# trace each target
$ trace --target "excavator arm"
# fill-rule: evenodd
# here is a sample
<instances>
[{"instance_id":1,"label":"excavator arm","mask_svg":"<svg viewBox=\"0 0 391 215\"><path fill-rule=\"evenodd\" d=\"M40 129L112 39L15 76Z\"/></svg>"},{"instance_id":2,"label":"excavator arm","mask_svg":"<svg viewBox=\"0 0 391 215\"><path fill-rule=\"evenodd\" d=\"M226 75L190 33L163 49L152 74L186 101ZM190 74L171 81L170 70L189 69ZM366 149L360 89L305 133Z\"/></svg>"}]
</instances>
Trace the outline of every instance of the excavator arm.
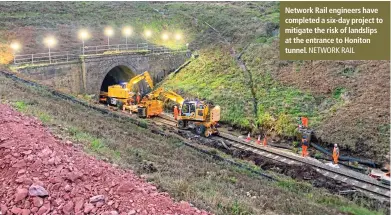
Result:
<instances>
[{"instance_id":1,"label":"excavator arm","mask_svg":"<svg viewBox=\"0 0 391 215\"><path fill-rule=\"evenodd\" d=\"M184 100L181 96L172 91L164 91L164 89L160 87L148 94L148 99L155 99L161 96L165 98L175 102L181 105L183 104Z\"/></svg>"},{"instance_id":2,"label":"excavator arm","mask_svg":"<svg viewBox=\"0 0 391 215\"><path fill-rule=\"evenodd\" d=\"M145 80L151 89L153 89L153 81L149 73L149 72L145 71L147 72L145 72L130 79L126 86L130 91L133 89L133 86L142 80Z\"/></svg>"},{"instance_id":3,"label":"excavator arm","mask_svg":"<svg viewBox=\"0 0 391 215\"><path fill-rule=\"evenodd\" d=\"M157 88L157 89L148 94L148 98L150 99L154 99L158 97L163 91L163 88Z\"/></svg>"},{"instance_id":4,"label":"excavator arm","mask_svg":"<svg viewBox=\"0 0 391 215\"><path fill-rule=\"evenodd\" d=\"M164 97L181 105L183 104L184 100L185 99L176 93L172 91L165 91L161 93L163 97Z\"/></svg>"}]
</instances>

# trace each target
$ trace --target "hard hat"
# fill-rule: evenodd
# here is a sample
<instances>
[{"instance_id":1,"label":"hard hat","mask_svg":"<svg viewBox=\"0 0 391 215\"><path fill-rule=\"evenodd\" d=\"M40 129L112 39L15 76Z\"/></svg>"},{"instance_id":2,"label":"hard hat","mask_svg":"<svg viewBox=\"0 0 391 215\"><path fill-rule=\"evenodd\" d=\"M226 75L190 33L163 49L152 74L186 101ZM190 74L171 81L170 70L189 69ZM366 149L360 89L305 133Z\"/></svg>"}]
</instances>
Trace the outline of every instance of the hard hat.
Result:
<instances>
[{"instance_id":1,"label":"hard hat","mask_svg":"<svg viewBox=\"0 0 391 215\"><path fill-rule=\"evenodd\" d=\"M336 144L334 144L334 147L338 147L338 145Z\"/></svg>"}]
</instances>

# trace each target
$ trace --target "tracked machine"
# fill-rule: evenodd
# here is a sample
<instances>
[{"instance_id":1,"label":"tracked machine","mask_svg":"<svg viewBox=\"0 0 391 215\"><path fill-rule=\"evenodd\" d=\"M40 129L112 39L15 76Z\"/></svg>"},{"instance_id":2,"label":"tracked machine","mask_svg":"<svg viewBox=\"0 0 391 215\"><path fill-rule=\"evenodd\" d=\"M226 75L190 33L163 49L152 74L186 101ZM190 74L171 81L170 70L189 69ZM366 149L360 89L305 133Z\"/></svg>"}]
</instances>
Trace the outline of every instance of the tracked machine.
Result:
<instances>
[{"instance_id":1,"label":"tracked machine","mask_svg":"<svg viewBox=\"0 0 391 215\"><path fill-rule=\"evenodd\" d=\"M137 112L139 107L135 103L133 97L135 96L135 92L133 92L133 88L135 84L139 83L140 81L145 80L149 87L153 90L153 81L148 71L143 73L132 78L127 82L110 86L108 88L108 92L101 92L100 97L100 102L104 102L109 105L116 106L120 109L124 109L129 110L132 112Z\"/></svg>"},{"instance_id":2,"label":"tracked machine","mask_svg":"<svg viewBox=\"0 0 391 215\"><path fill-rule=\"evenodd\" d=\"M161 87L149 94L141 103L138 108L139 117L147 117L156 116L162 113L163 111L164 100L168 99L175 102L179 104L179 111L180 113L177 120L177 127L180 129L194 129L197 134L203 136L208 137L213 134L217 134L218 132L216 125L220 119L220 106L213 106L203 101L193 100L186 100L181 96L172 91L164 91Z\"/></svg>"}]
</instances>

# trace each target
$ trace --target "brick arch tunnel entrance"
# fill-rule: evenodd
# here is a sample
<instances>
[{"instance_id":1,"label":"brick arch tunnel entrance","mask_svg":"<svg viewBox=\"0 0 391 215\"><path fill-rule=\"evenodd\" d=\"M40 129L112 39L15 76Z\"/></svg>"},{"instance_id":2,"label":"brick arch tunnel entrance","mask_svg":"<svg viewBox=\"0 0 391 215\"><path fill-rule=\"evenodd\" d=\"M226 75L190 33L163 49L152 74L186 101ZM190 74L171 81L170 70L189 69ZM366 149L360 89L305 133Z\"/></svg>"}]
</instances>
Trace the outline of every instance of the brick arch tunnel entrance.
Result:
<instances>
[{"instance_id":1,"label":"brick arch tunnel entrance","mask_svg":"<svg viewBox=\"0 0 391 215\"><path fill-rule=\"evenodd\" d=\"M116 66L109 71L104 78L101 85L100 91L107 92L108 92L108 87L112 85L121 84L119 83L127 82L133 77L136 75L131 69L126 66L120 65L118 66Z\"/></svg>"}]
</instances>

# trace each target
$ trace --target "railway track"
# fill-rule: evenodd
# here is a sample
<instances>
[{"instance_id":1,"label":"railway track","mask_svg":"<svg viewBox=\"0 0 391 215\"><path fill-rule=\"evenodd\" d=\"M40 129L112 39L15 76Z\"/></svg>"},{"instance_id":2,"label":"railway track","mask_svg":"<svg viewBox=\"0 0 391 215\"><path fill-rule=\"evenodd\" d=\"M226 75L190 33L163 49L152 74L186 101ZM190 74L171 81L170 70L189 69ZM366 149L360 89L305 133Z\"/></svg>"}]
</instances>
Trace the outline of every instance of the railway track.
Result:
<instances>
[{"instance_id":1,"label":"railway track","mask_svg":"<svg viewBox=\"0 0 391 215\"><path fill-rule=\"evenodd\" d=\"M290 165L310 165L318 172L327 177L351 185L356 189L364 193L370 197L377 199L383 202L386 201L390 201L390 187L382 184L366 175L347 169L341 169L330 167L315 159L307 158L303 158L287 152L273 148L261 146L254 143L247 142L228 133L220 132L220 134L210 138L217 140L222 140L229 143L229 145L238 149L246 150L267 158ZM161 115L157 121L164 124L167 121L166 125L173 126L174 121L167 116Z\"/></svg>"},{"instance_id":2,"label":"railway track","mask_svg":"<svg viewBox=\"0 0 391 215\"><path fill-rule=\"evenodd\" d=\"M349 170L343 170L330 167L318 161L304 158L279 150L268 147L264 147L249 143L230 134L221 132L218 136L211 137L219 140L228 141L231 146L239 149L251 151L261 156L291 165L311 165L315 170L329 178L331 178L349 184L371 197L383 201L390 202L390 187L379 183L379 182L365 175ZM50 91L54 95L62 99L70 101L107 114L111 114L116 117L128 117L135 121L134 117L128 115L115 112L99 105L93 105L60 92L49 88L35 82L23 79L13 74L0 71L5 76L12 79L32 86L44 88ZM177 124L173 119L165 115L163 115L152 120L159 124L173 127Z\"/></svg>"},{"instance_id":3,"label":"railway track","mask_svg":"<svg viewBox=\"0 0 391 215\"><path fill-rule=\"evenodd\" d=\"M267 147L259 146L249 143L247 143L242 140L235 140L231 137L227 137L227 134L222 134L218 137L223 137L223 139L229 140L234 147L253 152L260 155L274 160L292 165L296 164L303 165L310 165L318 172L325 176L351 185L355 188L365 193L370 197L378 199L382 201L389 201L390 195L390 189L386 186L371 178L359 173L345 169L337 169L326 165L316 160L299 157Z\"/></svg>"}]
</instances>

